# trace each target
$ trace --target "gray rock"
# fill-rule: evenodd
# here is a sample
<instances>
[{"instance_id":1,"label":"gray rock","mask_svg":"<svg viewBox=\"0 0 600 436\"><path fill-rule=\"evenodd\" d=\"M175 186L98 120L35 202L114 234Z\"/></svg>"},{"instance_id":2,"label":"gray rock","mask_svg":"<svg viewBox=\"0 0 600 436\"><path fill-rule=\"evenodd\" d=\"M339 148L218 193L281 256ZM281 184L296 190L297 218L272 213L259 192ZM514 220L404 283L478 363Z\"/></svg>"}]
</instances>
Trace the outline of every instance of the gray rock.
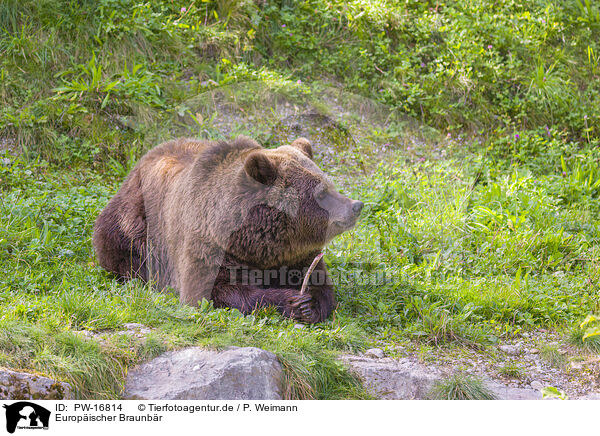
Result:
<instances>
[{"instance_id":1,"label":"gray rock","mask_svg":"<svg viewBox=\"0 0 600 436\"><path fill-rule=\"evenodd\" d=\"M92 339L97 339L101 341L105 341L113 335L123 336L123 335L138 339L145 340L147 335L149 335L154 329L138 323L125 323L122 327L125 329L116 331L112 330L108 330L97 332L83 330L73 331L73 333Z\"/></svg>"},{"instance_id":2,"label":"gray rock","mask_svg":"<svg viewBox=\"0 0 600 436\"><path fill-rule=\"evenodd\" d=\"M510 387L494 381L486 380L485 384L496 397L497 399L504 400L539 400L543 399L542 393L538 390L524 388Z\"/></svg>"},{"instance_id":3,"label":"gray rock","mask_svg":"<svg viewBox=\"0 0 600 436\"><path fill-rule=\"evenodd\" d=\"M402 359L396 360L388 358L384 359L373 359L350 355L345 355L340 358L350 369L364 380L366 386L377 398L390 400L411 399L424 399L435 382L443 378L443 374L436 370L413 362L408 359Z\"/></svg>"},{"instance_id":4,"label":"gray rock","mask_svg":"<svg viewBox=\"0 0 600 436\"><path fill-rule=\"evenodd\" d=\"M590 393L586 395L579 398L577 399L584 400L600 400L600 393Z\"/></svg>"},{"instance_id":5,"label":"gray rock","mask_svg":"<svg viewBox=\"0 0 600 436\"><path fill-rule=\"evenodd\" d=\"M128 330L135 330L148 329L147 327L142 324L138 323L126 323L122 325L124 326L123 327Z\"/></svg>"},{"instance_id":6,"label":"gray rock","mask_svg":"<svg viewBox=\"0 0 600 436\"><path fill-rule=\"evenodd\" d=\"M143 339L147 335L151 333L153 329L146 326L142 324L136 323L125 323L123 326L126 330L117 331L116 334L121 335L133 336L139 339Z\"/></svg>"},{"instance_id":7,"label":"gray rock","mask_svg":"<svg viewBox=\"0 0 600 436\"><path fill-rule=\"evenodd\" d=\"M68 383L53 380L47 377L31 373L21 372L0 368L0 400L53 400L72 399L72 393L71 387Z\"/></svg>"},{"instance_id":8,"label":"gray rock","mask_svg":"<svg viewBox=\"0 0 600 436\"><path fill-rule=\"evenodd\" d=\"M584 367L584 363L583 362L579 362L571 361L570 363L570 367L574 369L582 369Z\"/></svg>"},{"instance_id":9,"label":"gray rock","mask_svg":"<svg viewBox=\"0 0 600 436\"><path fill-rule=\"evenodd\" d=\"M88 338L92 338L96 336L97 335L93 332L86 330L73 330L72 333L78 335L83 336Z\"/></svg>"},{"instance_id":10,"label":"gray rock","mask_svg":"<svg viewBox=\"0 0 600 436\"><path fill-rule=\"evenodd\" d=\"M516 355L520 354L521 351L518 346L512 345L500 345L498 348L505 353L509 355Z\"/></svg>"},{"instance_id":11,"label":"gray rock","mask_svg":"<svg viewBox=\"0 0 600 436\"><path fill-rule=\"evenodd\" d=\"M177 399L202 400L272 400L281 399L282 371L281 365L274 354L257 348L249 347L245 348L231 347L222 351L213 351L195 347L166 353L131 370L128 374L123 399L144 399L167 400Z\"/></svg>"},{"instance_id":12,"label":"gray rock","mask_svg":"<svg viewBox=\"0 0 600 436\"><path fill-rule=\"evenodd\" d=\"M544 388L544 385L539 381L536 380L532 382L531 383L530 385L532 389L540 391Z\"/></svg>"},{"instance_id":13,"label":"gray rock","mask_svg":"<svg viewBox=\"0 0 600 436\"><path fill-rule=\"evenodd\" d=\"M364 353L366 357L379 358L384 358L385 356L384 352L382 349L378 348L372 348L365 351L367 352Z\"/></svg>"},{"instance_id":14,"label":"gray rock","mask_svg":"<svg viewBox=\"0 0 600 436\"><path fill-rule=\"evenodd\" d=\"M447 378L450 374L431 366L427 366L407 358L400 359L382 358L374 359L351 355L346 355L341 357L342 362L353 372L362 378L366 386L374 396L380 399L399 400L426 399L434 384ZM506 400L523 400L542 399L541 393L534 390L507 386L484 377L484 383L497 399Z\"/></svg>"}]
</instances>

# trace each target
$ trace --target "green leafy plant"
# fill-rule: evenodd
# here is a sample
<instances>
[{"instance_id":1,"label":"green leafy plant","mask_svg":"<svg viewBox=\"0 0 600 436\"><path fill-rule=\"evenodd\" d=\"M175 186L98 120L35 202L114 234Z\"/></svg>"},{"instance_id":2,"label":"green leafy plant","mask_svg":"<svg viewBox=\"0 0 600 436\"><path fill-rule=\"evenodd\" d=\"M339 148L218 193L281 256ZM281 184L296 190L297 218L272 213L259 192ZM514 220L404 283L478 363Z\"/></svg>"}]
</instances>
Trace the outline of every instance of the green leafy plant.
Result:
<instances>
[{"instance_id":1,"label":"green leafy plant","mask_svg":"<svg viewBox=\"0 0 600 436\"><path fill-rule=\"evenodd\" d=\"M542 389L542 394L544 399L557 399L564 400L568 399L568 396L563 392L554 387L550 386L549 386Z\"/></svg>"},{"instance_id":2,"label":"green leafy plant","mask_svg":"<svg viewBox=\"0 0 600 436\"><path fill-rule=\"evenodd\" d=\"M130 70L126 64L121 73L108 79L103 71L103 65L97 62L95 54L86 64L79 64L72 70L61 73L57 76L63 78L63 86L58 87L53 90L59 98L64 98L70 101L81 101L83 98L101 103L99 108L104 110L113 95L119 98L133 99L152 106L162 106L160 95L161 91L152 74L145 70L142 64L136 64ZM66 80L65 76L73 76L72 80Z\"/></svg>"},{"instance_id":3,"label":"green leafy plant","mask_svg":"<svg viewBox=\"0 0 600 436\"><path fill-rule=\"evenodd\" d=\"M582 339L583 343L584 342L591 339L596 338L600 335L600 317L593 315L588 315L584 321L580 324L580 328L585 330Z\"/></svg>"},{"instance_id":4,"label":"green leafy plant","mask_svg":"<svg viewBox=\"0 0 600 436\"><path fill-rule=\"evenodd\" d=\"M587 350L593 353L600 354L600 335L595 334L597 330L594 326L597 321L592 321L589 323L585 323L582 328L581 322L570 330L569 339L570 343L582 349Z\"/></svg>"}]
</instances>

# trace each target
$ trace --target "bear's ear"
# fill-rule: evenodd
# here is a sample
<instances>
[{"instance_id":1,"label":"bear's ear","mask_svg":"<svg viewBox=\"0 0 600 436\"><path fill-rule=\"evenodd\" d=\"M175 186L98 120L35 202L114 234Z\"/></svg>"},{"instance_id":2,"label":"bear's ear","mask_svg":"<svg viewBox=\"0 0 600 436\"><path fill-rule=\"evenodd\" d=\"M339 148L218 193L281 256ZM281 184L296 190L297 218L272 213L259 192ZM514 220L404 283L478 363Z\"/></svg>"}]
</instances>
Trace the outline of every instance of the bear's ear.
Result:
<instances>
[{"instance_id":1,"label":"bear's ear","mask_svg":"<svg viewBox=\"0 0 600 436\"><path fill-rule=\"evenodd\" d=\"M302 137L295 140L291 143L291 146L296 148L303 152L305 154L311 159L313 158L312 146L309 140L303 137Z\"/></svg>"},{"instance_id":2,"label":"bear's ear","mask_svg":"<svg viewBox=\"0 0 600 436\"><path fill-rule=\"evenodd\" d=\"M246 172L250 177L259 182L266 185L272 185L276 180L278 171L274 162L265 154L259 151L257 151L249 154L246 159L244 166Z\"/></svg>"}]
</instances>

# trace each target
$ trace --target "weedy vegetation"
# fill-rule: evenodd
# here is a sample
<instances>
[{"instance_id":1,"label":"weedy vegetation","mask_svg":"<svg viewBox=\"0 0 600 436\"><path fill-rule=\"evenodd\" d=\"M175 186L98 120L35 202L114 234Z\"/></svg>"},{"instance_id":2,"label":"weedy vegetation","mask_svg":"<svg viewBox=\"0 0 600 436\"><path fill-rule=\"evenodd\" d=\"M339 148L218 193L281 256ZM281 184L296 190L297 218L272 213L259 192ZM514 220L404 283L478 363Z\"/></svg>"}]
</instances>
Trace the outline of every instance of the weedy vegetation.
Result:
<instances>
[{"instance_id":1,"label":"weedy vegetation","mask_svg":"<svg viewBox=\"0 0 600 436\"><path fill-rule=\"evenodd\" d=\"M568 361L566 356L560 352L556 346L550 345L545 345L540 351L540 357L549 365L555 368L563 368L567 365Z\"/></svg>"},{"instance_id":2,"label":"weedy vegetation","mask_svg":"<svg viewBox=\"0 0 600 436\"><path fill-rule=\"evenodd\" d=\"M288 398L369 398L360 384L335 358L341 352L359 352L374 343L412 341L423 347L455 346L482 349L531 329L571 329L571 340L594 354L599 352L597 322L587 316L599 313L600 247L600 9L593 1L449 1L442 4L426 1L263 1L3 0L0 5L0 270L0 366L38 371L72 383L79 398L118 398L127 367L167 350L190 346L252 345L276 352L286 370ZM283 96L291 107L310 103L335 118L340 104L324 97L332 87L387 111L384 123L362 124L356 110L339 122L319 127L327 147L317 148L317 160L347 194L367 204L358 228L336 239L326 251L330 268L346 273L337 284L338 310L328 322L299 329L271 309L245 317L235 310L216 310L208 302L196 308L180 306L175 295L158 293L138 281L122 284L95 265L91 244L92 222L140 156L160 141L181 135L219 139L238 134L252 135L268 146L277 146L281 138L276 111L265 110L263 90ZM437 398L489 398L480 382L459 375L435 389ZM145 341L115 334L128 321L154 328ZM234 87L238 92L228 98L254 119L237 117L215 103ZM547 362L558 366L560 358L547 351ZM85 331L101 334L103 340L86 338ZM504 374L516 378L519 370L506 367ZM361 274L385 277L374 281L362 280Z\"/></svg>"},{"instance_id":3,"label":"weedy vegetation","mask_svg":"<svg viewBox=\"0 0 600 436\"><path fill-rule=\"evenodd\" d=\"M495 395L487 388L481 379L474 376L459 373L438 382L434 385L429 393L429 398L433 400L492 400L496 399Z\"/></svg>"},{"instance_id":4,"label":"weedy vegetation","mask_svg":"<svg viewBox=\"0 0 600 436\"><path fill-rule=\"evenodd\" d=\"M525 375L525 371L523 367L518 364L514 362L508 362L498 368L498 373L503 376L516 379L522 379Z\"/></svg>"}]
</instances>

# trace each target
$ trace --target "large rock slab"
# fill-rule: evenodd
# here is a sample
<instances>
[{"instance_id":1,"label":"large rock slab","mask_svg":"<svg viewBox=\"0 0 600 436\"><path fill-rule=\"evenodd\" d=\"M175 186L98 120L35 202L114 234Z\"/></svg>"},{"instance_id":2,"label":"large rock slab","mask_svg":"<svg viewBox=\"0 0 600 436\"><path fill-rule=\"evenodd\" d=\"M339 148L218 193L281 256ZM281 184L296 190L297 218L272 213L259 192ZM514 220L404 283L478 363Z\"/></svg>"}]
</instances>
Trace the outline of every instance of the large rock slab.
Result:
<instances>
[{"instance_id":1,"label":"large rock slab","mask_svg":"<svg viewBox=\"0 0 600 436\"><path fill-rule=\"evenodd\" d=\"M56 381L44 376L23 372L0 368L0 400L39 400L41 399L50 400L72 399L72 391L71 387L68 383Z\"/></svg>"},{"instance_id":2,"label":"large rock slab","mask_svg":"<svg viewBox=\"0 0 600 436\"><path fill-rule=\"evenodd\" d=\"M282 367L274 354L258 348L250 347L243 348L231 347L222 351L213 351L197 347L193 347L164 354L131 370L128 375L123 396L126 399L144 399L167 400L175 399L198 400L272 400L281 399Z\"/></svg>"},{"instance_id":3,"label":"large rock slab","mask_svg":"<svg viewBox=\"0 0 600 436\"><path fill-rule=\"evenodd\" d=\"M493 394L500 400L540 400L544 398L540 390L538 390L527 388L510 387L498 382L484 379L484 383Z\"/></svg>"},{"instance_id":4,"label":"large rock slab","mask_svg":"<svg viewBox=\"0 0 600 436\"><path fill-rule=\"evenodd\" d=\"M365 385L378 399L398 400L424 399L435 382L443 378L443 374L435 368L417 364L407 359L373 358L351 355L343 355L341 360L349 369L363 379Z\"/></svg>"},{"instance_id":5,"label":"large rock slab","mask_svg":"<svg viewBox=\"0 0 600 436\"><path fill-rule=\"evenodd\" d=\"M449 371L445 372L436 367L422 364L411 359L371 358L364 356L346 355L341 357L342 362L353 372L363 379L366 387L378 398L392 400L426 399L431 389L436 382L441 381L451 375ZM484 384L498 399L515 400L527 400L542 399L541 392L531 389L518 388L506 386L498 382L484 378Z\"/></svg>"}]
</instances>

